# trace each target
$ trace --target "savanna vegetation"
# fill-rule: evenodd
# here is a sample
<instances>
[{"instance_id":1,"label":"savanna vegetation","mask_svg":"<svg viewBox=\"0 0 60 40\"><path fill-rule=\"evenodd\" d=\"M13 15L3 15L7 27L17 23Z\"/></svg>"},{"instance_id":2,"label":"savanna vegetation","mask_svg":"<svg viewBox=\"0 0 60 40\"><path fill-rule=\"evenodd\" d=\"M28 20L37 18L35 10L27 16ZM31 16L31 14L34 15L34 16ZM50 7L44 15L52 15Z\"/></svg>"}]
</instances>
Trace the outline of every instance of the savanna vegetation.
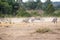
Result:
<instances>
[{"instance_id":1,"label":"savanna vegetation","mask_svg":"<svg viewBox=\"0 0 60 40\"><path fill-rule=\"evenodd\" d=\"M37 0L35 1L33 0L31 1L18 3L18 1L12 0L0 0L0 17L26 17L39 16L58 16L59 17L60 16L60 12L56 11L56 9L53 5L51 1L52 0L48 0L44 3L41 2L41 0ZM40 12L34 11L35 10L40 10L44 12L42 13L38 13ZM27 12L27 9L29 11L33 10L32 12ZM57 8L57 10L58 10L58 9Z\"/></svg>"}]
</instances>

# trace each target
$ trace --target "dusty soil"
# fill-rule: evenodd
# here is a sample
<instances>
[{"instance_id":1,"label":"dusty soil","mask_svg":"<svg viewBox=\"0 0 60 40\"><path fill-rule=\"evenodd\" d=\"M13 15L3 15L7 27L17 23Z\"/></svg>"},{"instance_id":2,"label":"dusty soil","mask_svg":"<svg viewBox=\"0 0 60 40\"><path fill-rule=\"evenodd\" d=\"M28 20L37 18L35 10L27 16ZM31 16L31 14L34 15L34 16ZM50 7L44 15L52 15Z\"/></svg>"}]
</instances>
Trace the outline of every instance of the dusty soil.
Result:
<instances>
[{"instance_id":1,"label":"dusty soil","mask_svg":"<svg viewBox=\"0 0 60 40\"><path fill-rule=\"evenodd\" d=\"M18 23L12 24L6 23L2 24L4 23L0 24L0 40L60 40L60 22L58 22L55 24L51 22L42 22L44 23L39 22L41 23ZM44 33L36 33L35 31L40 28L49 28L53 31L52 32Z\"/></svg>"}]
</instances>

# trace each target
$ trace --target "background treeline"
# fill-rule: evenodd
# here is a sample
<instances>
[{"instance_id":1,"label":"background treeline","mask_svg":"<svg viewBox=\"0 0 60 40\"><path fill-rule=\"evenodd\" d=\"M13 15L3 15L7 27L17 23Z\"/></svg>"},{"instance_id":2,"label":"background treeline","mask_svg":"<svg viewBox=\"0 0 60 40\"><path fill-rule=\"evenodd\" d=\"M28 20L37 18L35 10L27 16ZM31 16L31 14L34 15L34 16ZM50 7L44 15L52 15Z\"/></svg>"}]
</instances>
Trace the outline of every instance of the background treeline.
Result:
<instances>
[{"instance_id":1,"label":"background treeline","mask_svg":"<svg viewBox=\"0 0 60 40\"><path fill-rule=\"evenodd\" d=\"M59 14L60 14L60 12L56 11L58 9L52 3L50 0L47 0L45 3L42 3L41 0L36 0L35 2L34 0L31 1L28 1L28 2L21 2L21 3L19 3L16 1L15 0L0 0L0 17L31 17L31 16L47 16L48 15L48 16L60 16ZM40 14L37 12L37 10L42 10L43 12L42 14ZM27 9L29 11L33 10L32 12L27 12ZM35 12L34 10L36 10ZM56 12L55 12L56 11Z\"/></svg>"}]
</instances>

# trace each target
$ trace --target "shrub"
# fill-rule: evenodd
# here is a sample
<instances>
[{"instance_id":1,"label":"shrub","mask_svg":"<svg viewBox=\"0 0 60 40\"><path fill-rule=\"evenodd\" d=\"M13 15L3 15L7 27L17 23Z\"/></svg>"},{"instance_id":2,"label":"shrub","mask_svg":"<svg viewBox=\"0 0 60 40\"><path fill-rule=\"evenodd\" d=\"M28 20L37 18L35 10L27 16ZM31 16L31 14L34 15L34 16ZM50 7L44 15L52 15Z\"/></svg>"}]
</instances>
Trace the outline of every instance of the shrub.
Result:
<instances>
[{"instance_id":1,"label":"shrub","mask_svg":"<svg viewBox=\"0 0 60 40\"><path fill-rule=\"evenodd\" d=\"M22 9L20 9L17 11L17 15L15 16L20 17L31 17L31 13L30 15L27 11L26 13L26 10Z\"/></svg>"},{"instance_id":2,"label":"shrub","mask_svg":"<svg viewBox=\"0 0 60 40\"><path fill-rule=\"evenodd\" d=\"M17 15L17 17L31 17L31 14L30 14L26 12L19 12Z\"/></svg>"},{"instance_id":3,"label":"shrub","mask_svg":"<svg viewBox=\"0 0 60 40\"><path fill-rule=\"evenodd\" d=\"M42 16L36 12L31 12L31 15L34 16Z\"/></svg>"},{"instance_id":4,"label":"shrub","mask_svg":"<svg viewBox=\"0 0 60 40\"><path fill-rule=\"evenodd\" d=\"M4 18L4 14L0 13L0 17Z\"/></svg>"},{"instance_id":5,"label":"shrub","mask_svg":"<svg viewBox=\"0 0 60 40\"><path fill-rule=\"evenodd\" d=\"M39 33L46 33L52 31L48 28L39 28L41 29L37 29L36 32Z\"/></svg>"},{"instance_id":6,"label":"shrub","mask_svg":"<svg viewBox=\"0 0 60 40\"><path fill-rule=\"evenodd\" d=\"M49 13L51 14L44 13L43 16L44 16L51 17L49 16L56 17L60 17L60 12L56 13Z\"/></svg>"}]
</instances>

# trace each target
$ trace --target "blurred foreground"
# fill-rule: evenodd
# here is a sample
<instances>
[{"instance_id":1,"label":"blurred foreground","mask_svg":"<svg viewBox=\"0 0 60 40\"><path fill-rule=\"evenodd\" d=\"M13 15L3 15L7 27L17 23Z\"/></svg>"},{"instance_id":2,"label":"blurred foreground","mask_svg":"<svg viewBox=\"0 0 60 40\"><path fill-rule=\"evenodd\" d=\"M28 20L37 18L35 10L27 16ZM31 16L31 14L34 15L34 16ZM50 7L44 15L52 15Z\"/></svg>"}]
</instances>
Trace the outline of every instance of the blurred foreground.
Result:
<instances>
[{"instance_id":1,"label":"blurred foreground","mask_svg":"<svg viewBox=\"0 0 60 40\"><path fill-rule=\"evenodd\" d=\"M25 22L19 23L0 23L0 40L60 40L60 21L58 21L58 22L54 24L53 22L40 22L26 23ZM51 29L51 32L43 33L37 33L36 30L40 28L46 28Z\"/></svg>"}]
</instances>

